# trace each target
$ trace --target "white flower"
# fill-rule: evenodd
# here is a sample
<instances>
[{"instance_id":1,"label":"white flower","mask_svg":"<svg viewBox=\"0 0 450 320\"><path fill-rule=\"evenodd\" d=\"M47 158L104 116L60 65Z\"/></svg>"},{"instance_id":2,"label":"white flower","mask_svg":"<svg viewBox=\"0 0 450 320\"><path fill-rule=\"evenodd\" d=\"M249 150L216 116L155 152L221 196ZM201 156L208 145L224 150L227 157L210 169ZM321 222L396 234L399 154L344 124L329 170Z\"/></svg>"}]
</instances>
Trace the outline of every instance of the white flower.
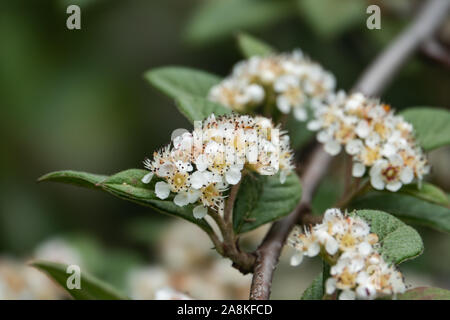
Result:
<instances>
[{"instance_id":1,"label":"white flower","mask_svg":"<svg viewBox=\"0 0 450 320\"><path fill-rule=\"evenodd\" d=\"M142 183L146 184L150 183L152 179L154 174L152 173L154 172L151 172L147 174L141 179Z\"/></svg>"},{"instance_id":2,"label":"white flower","mask_svg":"<svg viewBox=\"0 0 450 320\"><path fill-rule=\"evenodd\" d=\"M388 160L378 160L371 169L370 172L371 183L374 188L378 190L382 190L385 188L393 192L397 191L401 188L402 184L406 184L411 183L414 177L414 174L411 168L404 165L403 159L398 155L396 154L391 156Z\"/></svg>"},{"instance_id":3,"label":"white flower","mask_svg":"<svg viewBox=\"0 0 450 320\"><path fill-rule=\"evenodd\" d=\"M290 262L291 266L296 266L300 265L303 259L303 253L299 252L297 253L296 253L292 256L291 257Z\"/></svg>"}]
</instances>

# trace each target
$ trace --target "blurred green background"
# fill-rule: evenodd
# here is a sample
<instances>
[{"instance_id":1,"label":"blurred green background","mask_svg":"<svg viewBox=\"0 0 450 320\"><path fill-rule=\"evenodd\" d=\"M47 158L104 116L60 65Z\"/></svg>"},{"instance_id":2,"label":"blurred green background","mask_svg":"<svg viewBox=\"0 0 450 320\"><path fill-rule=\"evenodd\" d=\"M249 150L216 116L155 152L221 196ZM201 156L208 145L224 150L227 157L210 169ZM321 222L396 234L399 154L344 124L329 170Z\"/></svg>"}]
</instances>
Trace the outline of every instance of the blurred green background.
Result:
<instances>
[{"instance_id":1,"label":"blurred green background","mask_svg":"<svg viewBox=\"0 0 450 320\"><path fill-rule=\"evenodd\" d=\"M142 160L168 141L173 129L191 126L177 111L172 102L147 84L142 75L148 69L165 65L183 65L206 70L224 76L241 57L235 43L236 32L245 31L261 38L281 51L300 48L337 76L339 88L350 89L364 68L408 22L420 1L308 0L219 0L215 1L173 0L52 0L2 0L0 6L0 125L2 151L0 161L0 254L26 258L40 242L55 236L68 237L98 260L93 272L110 281L123 286L123 274L130 266L138 264L159 263L157 255L159 240L172 219L101 193L69 186L53 184L38 185L35 180L44 173L62 169L71 169L106 174L111 174L127 168L142 167ZM417 53L405 66L381 98L398 109L419 105L449 107L450 70ZM426 249L423 255L404 267L420 277L418 282L450 288L450 236L420 228ZM436 151L430 156L436 171L429 178L446 191L450 191L449 148ZM302 278L302 270L283 267L275 278L274 298L297 298L302 291L296 287L286 289L290 284L286 275ZM382 7L382 30L368 30L365 26L365 8L372 2ZM67 30L66 25L68 4L78 4L81 8L81 30ZM321 200L315 203L321 208L333 195L333 188L330 183L321 189ZM450 42L450 23L439 35L442 41Z\"/></svg>"}]
</instances>

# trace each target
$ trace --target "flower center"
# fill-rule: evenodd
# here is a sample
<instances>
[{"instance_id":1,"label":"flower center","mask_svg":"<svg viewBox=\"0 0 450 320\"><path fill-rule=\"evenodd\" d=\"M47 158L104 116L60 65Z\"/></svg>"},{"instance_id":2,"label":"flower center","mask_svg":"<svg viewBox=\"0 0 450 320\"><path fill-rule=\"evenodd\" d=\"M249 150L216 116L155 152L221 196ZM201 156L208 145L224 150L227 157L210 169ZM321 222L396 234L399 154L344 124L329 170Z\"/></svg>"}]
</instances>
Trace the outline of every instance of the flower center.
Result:
<instances>
[{"instance_id":1,"label":"flower center","mask_svg":"<svg viewBox=\"0 0 450 320\"><path fill-rule=\"evenodd\" d=\"M398 168L393 166L389 166L382 172L383 176L387 179L386 180L390 181L394 180L397 176L398 172Z\"/></svg>"}]
</instances>

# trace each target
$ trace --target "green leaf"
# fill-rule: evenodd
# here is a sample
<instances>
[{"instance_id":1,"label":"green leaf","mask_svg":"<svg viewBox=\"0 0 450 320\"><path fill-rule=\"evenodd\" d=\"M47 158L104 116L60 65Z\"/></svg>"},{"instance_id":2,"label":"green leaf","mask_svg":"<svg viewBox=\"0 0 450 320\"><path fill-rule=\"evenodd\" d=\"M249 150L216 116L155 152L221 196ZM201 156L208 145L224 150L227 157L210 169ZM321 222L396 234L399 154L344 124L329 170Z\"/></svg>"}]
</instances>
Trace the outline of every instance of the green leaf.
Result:
<instances>
[{"instance_id":1,"label":"green leaf","mask_svg":"<svg viewBox=\"0 0 450 320\"><path fill-rule=\"evenodd\" d=\"M313 281L309 287L304 291L301 297L301 300L322 300L322 299L324 295L324 291L323 282L327 279L324 279L322 271Z\"/></svg>"},{"instance_id":2,"label":"green leaf","mask_svg":"<svg viewBox=\"0 0 450 320\"><path fill-rule=\"evenodd\" d=\"M37 182L47 181L51 181L64 183L71 184L83 187L92 188L99 188L98 184L107 178L107 176L94 174L84 172L80 172L69 170L64 171L58 171L47 174L39 178Z\"/></svg>"},{"instance_id":3,"label":"green leaf","mask_svg":"<svg viewBox=\"0 0 450 320\"><path fill-rule=\"evenodd\" d=\"M188 42L195 45L210 44L217 41L222 40L239 30L259 29L287 17L293 13L291 1L245 0L227 0L225 1L205 1L197 8L186 27L185 37Z\"/></svg>"},{"instance_id":4,"label":"green leaf","mask_svg":"<svg viewBox=\"0 0 450 320\"><path fill-rule=\"evenodd\" d=\"M193 205L185 206L181 207L177 206L173 203L173 195L166 200L162 200L156 197L154 190L154 186L158 179L154 178L150 184L144 184L140 181L149 171L138 169L129 169L103 179L95 184L96 187L122 199L134 202L140 205L150 207L160 212L182 218L196 224L208 233L211 229L204 219L198 219L194 218L192 213ZM74 180L78 186L92 186L92 177L98 176L86 173L73 171L61 171L48 174L40 178L38 181L52 181L66 183L73 183ZM61 180L59 177L65 177Z\"/></svg>"},{"instance_id":5,"label":"green leaf","mask_svg":"<svg viewBox=\"0 0 450 320\"><path fill-rule=\"evenodd\" d=\"M147 81L153 86L170 97L175 99L184 96L184 95L206 97L211 87L219 83L221 80L218 76L199 70L183 67L168 66L170 67L161 67L147 71L144 76Z\"/></svg>"},{"instance_id":6,"label":"green leaf","mask_svg":"<svg viewBox=\"0 0 450 320\"><path fill-rule=\"evenodd\" d=\"M448 290L438 288L428 287L420 287L408 290L403 294L397 296L397 300L450 300L450 291Z\"/></svg>"},{"instance_id":7,"label":"green leaf","mask_svg":"<svg viewBox=\"0 0 450 320\"><path fill-rule=\"evenodd\" d=\"M176 103L177 107L183 115L185 115L187 119L191 121L192 123L197 120L202 120L206 118L213 113L217 116L228 114L232 112L232 110L221 105L217 103L207 100L206 98L190 96L183 96L176 99Z\"/></svg>"},{"instance_id":8,"label":"green leaf","mask_svg":"<svg viewBox=\"0 0 450 320\"><path fill-rule=\"evenodd\" d=\"M333 38L364 21L366 17L366 10L367 4L360 0L297 0L298 7L303 16L316 33L320 36L327 38Z\"/></svg>"},{"instance_id":9,"label":"green leaf","mask_svg":"<svg viewBox=\"0 0 450 320\"><path fill-rule=\"evenodd\" d=\"M424 150L428 151L450 144L450 111L428 107L416 107L414 108L410 108L405 110L400 113L404 118L407 121L413 125L415 133L419 143Z\"/></svg>"},{"instance_id":10,"label":"green leaf","mask_svg":"<svg viewBox=\"0 0 450 320\"><path fill-rule=\"evenodd\" d=\"M374 210L358 210L353 214L355 214L362 218L370 224L371 232L376 233L378 236L381 247L380 249L380 253L387 262L398 264L406 260L414 258L421 254L423 250L423 243L419 234L411 227L389 214L385 212Z\"/></svg>"},{"instance_id":11,"label":"green leaf","mask_svg":"<svg viewBox=\"0 0 450 320\"><path fill-rule=\"evenodd\" d=\"M446 207L429 202L407 194L386 192L380 192L371 192L354 200L349 206L353 209L374 209L386 211L396 216L409 223L413 223L430 227L445 232L450 232L450 209Z\"/></svg>"},{"instance_id":12,"label":"green leaf","mask_svg":"<svg viewBox=\"0 0 450 320\"><path fill-rule=\"evenodd\" d=\"M239 234L245 232L252 230L264 224L278 219L292 212L300 200L301 194L301 187L299 179L296 174L292 173L288 176L285 183L281 184L279 180L279 175L271 176L266 176L254 175L249 173L243 179L235 203L233 214L233 223L235 232Z\"/></svg>"},{"instance_id":13,"label":"green leaf","mask_svg":"<svg viewBox=\"0 0 450 320\"><path fill-rule=\"evenodd\" d=\"M420 188L417 184L413 184L407 185L401 188L400 191L402 193L408 194L420 199L438 204L444 206L448 206L450 203L448 198L444 191L438 187L430 183L423 182Z\"/></svg>"},{"instance_id":14,"label":"green leaf","mask_svg":"<svg viewBox=\"0 0 450 320\"><path fill-rule=\"evenodd\" d=\"M274 53L275 52L274 48L260 40L248 34L244 33L240 33L237 38L239 47L241 52L245 58L249 58L253 56L266 56Z\"/></svg>"},{"instance_id":15,"label":"green leaf","mask_svg":"<svg viewBox=\"0 0 450 320\"><path fill-rule=\"evenodd\" d=\"M123 295L118 291L109 285L99 280L81 269L81 289L67 289L67 280L72 274L66 272L68 265L45 261L36 261L31 263L32 266L47 274L47 275L54 280L76 300L128 300L129 298Z\"/></svg>"}]
</instances>

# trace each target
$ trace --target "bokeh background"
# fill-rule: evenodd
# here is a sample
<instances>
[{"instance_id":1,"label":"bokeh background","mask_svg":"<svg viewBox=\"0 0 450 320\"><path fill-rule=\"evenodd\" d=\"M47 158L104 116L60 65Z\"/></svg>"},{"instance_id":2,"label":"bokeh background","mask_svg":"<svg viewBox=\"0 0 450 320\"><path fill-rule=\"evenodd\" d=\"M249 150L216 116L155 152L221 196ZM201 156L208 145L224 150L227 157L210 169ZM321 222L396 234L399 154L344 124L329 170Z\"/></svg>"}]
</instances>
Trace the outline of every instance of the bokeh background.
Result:
<instances>
[{"instance_id":1,"label":"bokeh background","mask_svg":"<svg viewBox=\"0 0 450 320\"><path fill-rule=\"evenodd\" d=\"M197 298L247 298L250 279L231 269L227 261L218 259L210 249L210 242L195 227L99 192L57 184L37 184L35 179L48 172L63 169L72 169L104 174L110 174L129 168L142 167L142 160L168 141L172 130L191 126L177 111L173 102L149 86L143 78L144 71L158 66L181 65L202 69L224 76L241 57L234 36L240 31L246 31L266 41L281 51L300 48L335 74L340 88L349 89L367 65L410 20L421 1L309 0L55 0L1 0L0 5L0 129L1 137L0 182L0 278L17 277L18 298L51 297L34 293L19 293L26 285L23 274L16 274L29 258L67 256L81 260L86 269L137 298L154 298L155 289L169 286ZM418 52L411 58L381 97L397 109L413 106L431 106L450 107L450 70ZM417 259L402 266L409 284L450 288L450 236L419 227L425 243L425 253ZM288 267L286 253L274 281L273 298L297 299L318 271L319 262L314 260L296 268ZM428 178L446 191L450 192L450 149L445 147L429 155L435 170ZM382 11L382 30L367 30L365 8L370 4L379 4ZM331 203L336 195L331 176L322 186L314 207L319 211ZM70 3L81 6L81 30L68 30L66 8ZM255 247L265 232L263 227L245 238L248 247ZM450 44L450 21L438 34L444 44ZM8 297L7 286L0 286L0 297Z\"/></svg>"}]
</instances>

